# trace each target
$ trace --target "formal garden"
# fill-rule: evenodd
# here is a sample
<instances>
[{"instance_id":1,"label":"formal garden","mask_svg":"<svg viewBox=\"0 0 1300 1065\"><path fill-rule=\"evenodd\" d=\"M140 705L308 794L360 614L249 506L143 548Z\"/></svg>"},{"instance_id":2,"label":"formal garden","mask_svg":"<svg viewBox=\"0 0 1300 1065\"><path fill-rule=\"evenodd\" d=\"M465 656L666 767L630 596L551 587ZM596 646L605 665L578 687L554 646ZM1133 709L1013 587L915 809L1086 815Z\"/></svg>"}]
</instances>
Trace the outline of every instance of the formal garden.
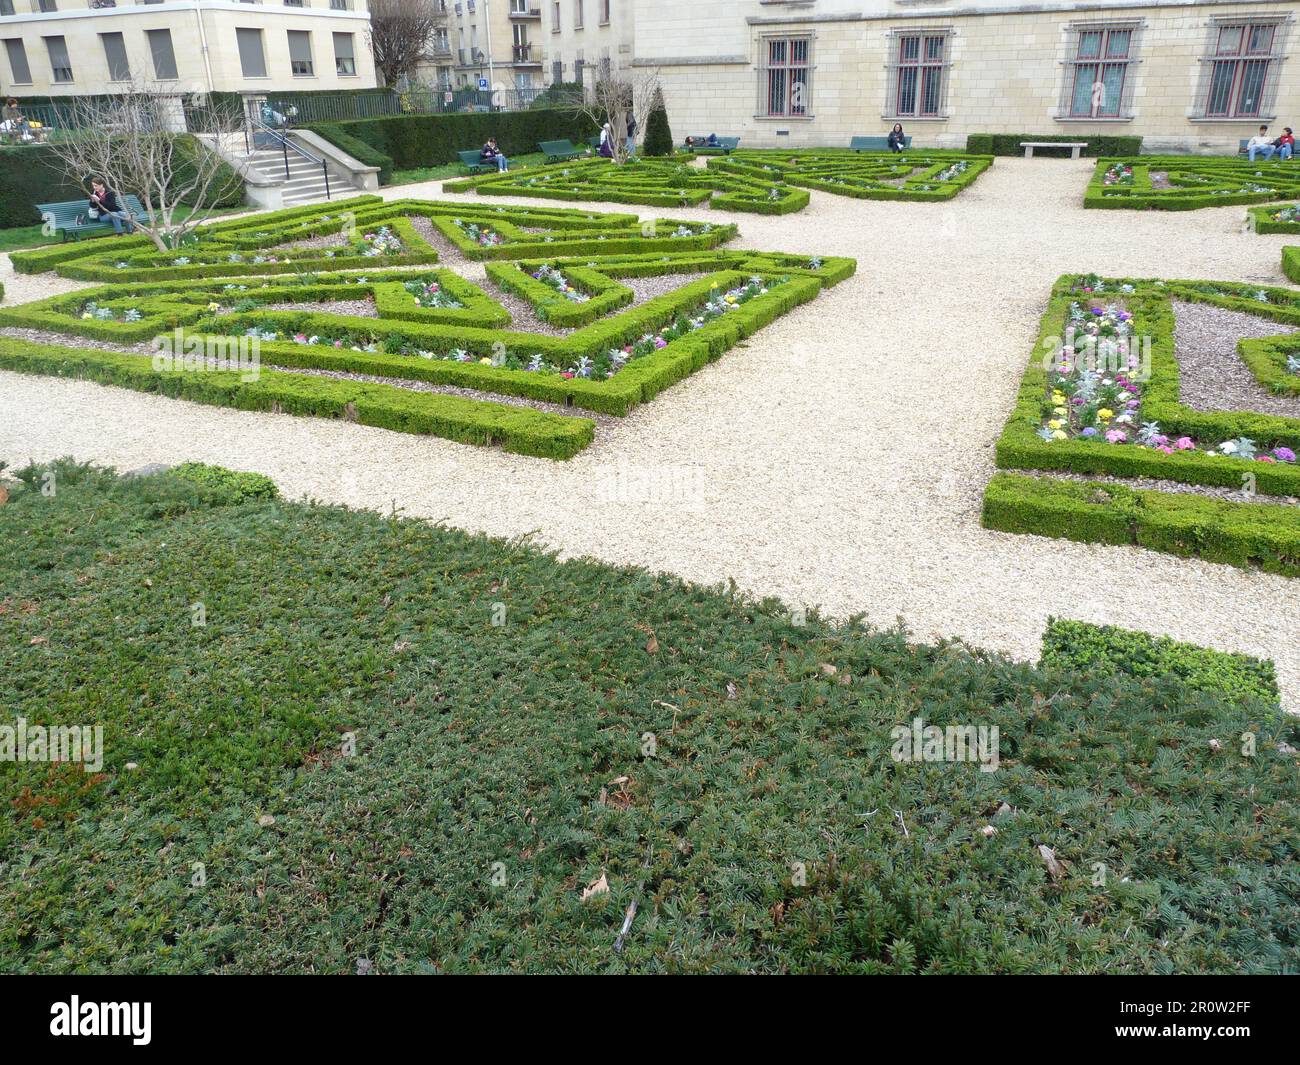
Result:
<instances>
[{"instance_id":1,"label":"formal garden","mask_svg":"<svg viewBox=\"0 0 1300 1065\"><path fill-rule=\"evenodd\" d=\"M1250 161L1243 158L1188 156L1101 157L1085 193L1084 207L1102 209L1148 209L1180 211L1240 204L1259 204L1297 196L1300 192L1300 170L1291 161L1274 159Z\"/></svg>"},{"instance_id":2,"label":"formal garden","mask_svg":"<svg viewBox=\"0 0 1300 1065\"><path fill-rule=\"evenodd\" d=\"M1300 294L1288 289L1219 282L1110 278L1067 275L1056 284L1016 406L997 445L997 466L1006 471L1049 471L1056 476L998 473L985 492L984 521L991 528L1105 543L1131 543L1156 550L1300 577L1300 514L1292 502L1300 493L1300 338L1291 330L1269 337L1275 324L1300 325Z\"/></svg>"},{"instance_id":3,"label":"formal garden","mask_svg":"<svg viewBox=\"0 0 1300 1065\"><path fill-rule=\"evenodd\" d=\"M204 222L163 241L142 235L57 241L11 252L10 298L0 302L0 376L15 392L1 457L0 600L10 718L36 726L92 721L103 728L102 765L5 755L0 847L0 961L22 972L437 972L1280 973L1300 967L1300 736L1294 595L1300 571L1300 288L1297 164L1092 150L1088 163L1017 159L1014 135L972 137L967 151L731 148L615 161L587 156L483 174L420 174L466 144L426 115L320 127L411 187ZM512 114L502 128L526 150L558 120ZM1207 218L1228 253L1196 257ZM963 760L949 738L994 732ZM1102 217L1083 208L1153 209Z\"/></svg>"},{"instance_id":4,"label":"formal garden","mask_svg":"<svg viewBox=\"0 0 1300 1065\"><path fill-rule=\"evenodd\" d=\"M620 417L713 360L734 344L853 273L854 261L726 250L736 225L637 219L634 215L358 198L339 206L301 208L212 224L194 245L160 253L141 238L117 239L107 251L93 241L13 254L15 268L103 284L0 311L0 366L27 372L78 376L213 404L332 417L556 459L570 458L595 439L595 416ZM207 368L199 355L161 365L149 341L176 330L255 341L261 370L254 381L240 368ZM414 270L441 260L488 261L484 288L447 269ZM97 341L94 348L73 346L78 339ZM473 398L442 389L472 390Z\"/></svg>"},{"instance_id":5,"label":"formal garden","mask_svg":"<svg viewBox=\"0 0 1300 1065\"><path fill-rule=\"evenodd\" d=\"M720 210L782 215L802 210L809 203L808 189L859 198L926 202L952 199L992 165L992 157L955 152L913 151L890 155L842 150L779 151L738 149L723 155L704 157L705 167L695 165L696 155L687 151L671 159L633 159L620 166L606 159L580 159L563 165L472 177L444 184L445 191L583 201L604 201L666 207L708 206Z\"/></svg>"}]
</instances>

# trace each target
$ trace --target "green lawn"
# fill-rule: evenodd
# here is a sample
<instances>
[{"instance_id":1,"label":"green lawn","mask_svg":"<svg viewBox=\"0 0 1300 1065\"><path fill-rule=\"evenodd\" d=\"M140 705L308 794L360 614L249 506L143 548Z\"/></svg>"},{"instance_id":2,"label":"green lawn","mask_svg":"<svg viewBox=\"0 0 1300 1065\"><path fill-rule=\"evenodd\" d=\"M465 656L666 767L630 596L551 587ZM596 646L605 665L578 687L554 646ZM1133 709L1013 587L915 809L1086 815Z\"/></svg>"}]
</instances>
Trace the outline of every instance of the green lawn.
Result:
<instances>
[{"instance_id":1,"label":"green lawn","mask_svg":"<svg viewBox=\"0 0 1300 1065\"><path fill-rule=\"evenodd\" d=\"M0 253L28 249L52 243L51 238L43 233L43 225L38 224L30 226L0 229ZM247 206L214 209L210 214L212 218L249 211ZM111 230L92 237L88 236L81 239L100 239L113 236ZM178 220L183 220L190 212L186 209L180 209L174 217Z\"/></svg>"},{"instance_id":2,"label":"green lawn","mask_svg":"<svg viewBox=\"0 0 1300 1065\"><path fill-rule=\"evenodd\" d=\"M459 178L467 176L468 170L461 164L457 162L436 166L394 171L390 185L396 185L452 178ZM511 171L524 169L545 164L545 156L539 152L535 152L508 158Z\"/></svg>"},{"instance_id":3,"label":"green lawn","mask_svg":"<svg viewBox=\"0 0 1300 1065\"><path fill-rule=\"evenodd\" d=\"M1172 681L1042 668L810 616L803 625L780 604L587 561L558 562L523 542L486 539L410 520L255 498L238 501L239 482L200 485L173 475L127 481L63 464L46 496L41 470L27 470L0 513L0 635L8 721L104 725L104 768L95 776L72 764L0 763L0 971L353 971L363 956L381 973L444 971L1274 972L1300 969L1300 771L1278 743L1300 746L1297 728L1265 700L1185 690ZM932 724L998 725L1001 766L892 761L890 729L920 716ZM623 953L612 946L632 900L641 903ZM1239 752L1244 732L1258 737L1254 758ZM610 892L580 898L604 873ZM1064 863L1049 873L1040 845Z\"/></svg>"}]
</instances>

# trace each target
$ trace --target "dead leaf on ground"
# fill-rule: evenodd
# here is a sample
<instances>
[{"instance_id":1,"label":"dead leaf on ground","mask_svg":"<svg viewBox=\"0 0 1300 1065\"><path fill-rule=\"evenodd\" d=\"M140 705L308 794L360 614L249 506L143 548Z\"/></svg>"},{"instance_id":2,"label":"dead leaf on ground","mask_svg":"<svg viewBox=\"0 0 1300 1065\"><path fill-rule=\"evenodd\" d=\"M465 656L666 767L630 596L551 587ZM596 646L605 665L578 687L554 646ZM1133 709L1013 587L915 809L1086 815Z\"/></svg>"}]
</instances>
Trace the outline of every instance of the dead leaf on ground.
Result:
<instances>
[{"instance_id":1,"label":"dead leaf on ground","mask_svg":"<svg viewBox=\"0 0 1300 1065\"><path fill-rule=\"evenodd\" d=\"M839 672L837 667L829 663L820 663L819 668L824 675L829 676L834 676Z\"/></svg>"},{"instance_id":2,"label":"dead leaf on ground","mask_svg":"<svg viewBox=\"0 0 1300 1065\"><path fill-rule=\"evenodd\" d=\"M1044 862L1052 879L1057 880L1065 875L1067 863L1057 858L1053 848L1041 844L1038 848L1040 856Z\"/></svg>"},{"instance_id":3,"label":"dead leaf on ground","mask_svg":"<svg viewBox=\"0 0 1300 1065\"><path fill-rule=\"evenodd\" d=\"M598 879L592 882L583 889L581 896L581 901L585 901L590 898L599 895L608 894L610 890L605 873L603 871Z\"/></svg>"}]
</instances>

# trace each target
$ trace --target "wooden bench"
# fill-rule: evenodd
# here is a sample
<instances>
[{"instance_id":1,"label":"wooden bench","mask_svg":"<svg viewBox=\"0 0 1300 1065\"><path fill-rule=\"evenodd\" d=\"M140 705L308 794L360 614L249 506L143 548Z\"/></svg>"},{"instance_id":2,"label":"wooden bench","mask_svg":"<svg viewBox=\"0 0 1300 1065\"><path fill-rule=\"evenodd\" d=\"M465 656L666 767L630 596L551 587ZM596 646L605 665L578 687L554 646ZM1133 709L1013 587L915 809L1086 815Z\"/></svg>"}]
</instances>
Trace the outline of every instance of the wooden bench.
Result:
<instances>
[{"instance_id":1,"label":"wooden bench","mask_svg":"<svg viewBox=\"0 0 1300 1065\"><path fill-rule=\"evenodd\" d=\"M460 161L471 173L489 172L498 170L496 163L484 163L478 150L467 150L463 151L457 151Z\"/></svg>"},{"instance_id":2,"label":"wooden bench","mask_svg":"<svg viewBox=\"0 0 1300 1065\"><path fill-rule=\"evenodd\" d=\"M1080 159L1081 151L1088 146L1087 142L1065 142L1054 141L1050 142L1020 142L1020 147L1025 149L1024 158L1033 158L1034 148L1071 148L1071 159Z\"/></svg>"},{"instance_id":3,"label":"wooden bench","mask_svg":"<svg viewBox=\"0 0 1300 1065\"><path fill-rule=\"evenodd\" d=\"M44 223L53 225L54 231L60 233L62 240L72 239L77 240L83 235L113 230L112 222L106 218L92 219L88 217L89 198L81 200L47 203L39 203L35 205ZM135 217L145 214L144 208L136 196L128 194L119 196L119 200L130 216Z\"/></svg>"},{"instance_id":4,"label":"wooden bench","mask_svg":"<svg viewBox=\"0 0 1300 1065\"><path fill-rule=\"evenodd\" d=\"M539 143L537 148L545 155L547 163L577 158L583 153L566 138L565 140L544 141Z\"/></svg>"},{"instance_id":5,"label":"wooden bench","mask_svg":"<svg viewBox=\"0 0 1300 1065\"><path fill-rule=\"evenodd\" d=\"M853 136L849 148L854 151L885 151L889 150L888 136ZM910 148L912 140L911 135L904 135L904 149Z\"/></svg>"}]
</instances>

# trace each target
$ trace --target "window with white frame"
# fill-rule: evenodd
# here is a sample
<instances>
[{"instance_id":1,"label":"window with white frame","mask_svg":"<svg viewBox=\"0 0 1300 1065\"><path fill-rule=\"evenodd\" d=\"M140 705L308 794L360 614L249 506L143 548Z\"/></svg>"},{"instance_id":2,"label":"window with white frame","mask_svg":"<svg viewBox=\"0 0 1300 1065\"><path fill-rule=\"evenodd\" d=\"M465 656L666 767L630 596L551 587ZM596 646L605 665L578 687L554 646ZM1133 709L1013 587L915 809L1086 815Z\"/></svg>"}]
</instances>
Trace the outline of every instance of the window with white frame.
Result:
<instances>
[{"instance_id":1,"label":"window with white frame","mask_svg":"<svg viewBox=\"0 0 1300 1065\"><path fill-rule=\"evenodd\" d=\"M1284 57L1283 44L1289 20L1276 18L1255 20L1223 18L1212 21L1206 56L1202 57L1202 77L1195 109L1196 116L1209 119L1253 119L1269 117L1275 101Z\"/></svg>"},{"instance_id":2,"label":"window with white frame","mask_svg":"<svg viewBox=\"0 0 1300 1065\"><path fill-rule=\"evenodd\" d=\"M354 34L344 32L336 32L332 34L336 65L336 75L350 77L356 75L355 53L354 46Z\"/></svg>"},{"instance_id":3,"label":"window with white frame","mask_svg":"<svg viewBox=\"0 0 1300 1065\"><path fill-rule=\"evenodd\" d=\"M1142 25L1139 21L1108 23L1081 23L1069 27L1064 81L1058 119L1131 119L1131 102L1135 85L1139 34Z\"/></svg>"},{"instance_id":4,"label":"window with white frame","mask_svg":"<svg viewBox=\"0 0 1300 1065\"><path fill-rule=\"evenodd\" d=\"M759 114L770 117L807 117L811 116L812 62L812 38L807 35L791 37L764 37L759 40Z\"/></svg>"},{"instance_id":5,"label":"window with white frame","mask_svg":"<svg viewBox=\"0 0 1300 1065\"><path fill-rule=\"evenodd\" d=\"M574 29L583 29L584 13L584 0L574 0Z\"/></svg>"},{"instance_id":6,"label":"window with white frame","mask_svg":"<svg viewBox=\"0 0 1300 1065\"><path fill-rule=\"evenodd\" d=\"M611 0L600 0L600 25L609 25L611 13Z\"/></svg>"},{"instance_id":7,"label":"window with white frame","mask_svg":"<svg viewBox=\"0 0 1300 1065\"><path fill-rule=\"evenodd\" d=\"M887 77L886 116L893 118L937 118L945 116L952 33L949 29L938 28L903 32L895 31L891 36Z\"/></svg>"},{"instance_id":8,"label":"window with white frame","mask_svg":"<svg viewBox=\"0 0 1300 1065\"><path fill-rule=\"evenodd\" d=\"M558 34L561 30L561 0L553 0L552 7L552 22L551 31Z\"/></svg>"},{"instance_id":9,"label":"window with white frame","mask_svg":"<svg viewBox=\"0 0 1300 1065\"><path fill-rule=\"evenodd\" d=\"M311 36L310 31L288 30L287 34L291 71L294 76L313 76L314 72L311 44Z\"/></svg>"},{"instance_id":10,"label":"window with white frame","mask_svg":"<svg viewBox=\"0 0 1300 1065\"><path fill-rule=\"evenodd\" d=\"M72 67L64 35L44 37L51 68L53 81L59 83L69 83L74 80Z\"/></svg>"}]
</instances>

